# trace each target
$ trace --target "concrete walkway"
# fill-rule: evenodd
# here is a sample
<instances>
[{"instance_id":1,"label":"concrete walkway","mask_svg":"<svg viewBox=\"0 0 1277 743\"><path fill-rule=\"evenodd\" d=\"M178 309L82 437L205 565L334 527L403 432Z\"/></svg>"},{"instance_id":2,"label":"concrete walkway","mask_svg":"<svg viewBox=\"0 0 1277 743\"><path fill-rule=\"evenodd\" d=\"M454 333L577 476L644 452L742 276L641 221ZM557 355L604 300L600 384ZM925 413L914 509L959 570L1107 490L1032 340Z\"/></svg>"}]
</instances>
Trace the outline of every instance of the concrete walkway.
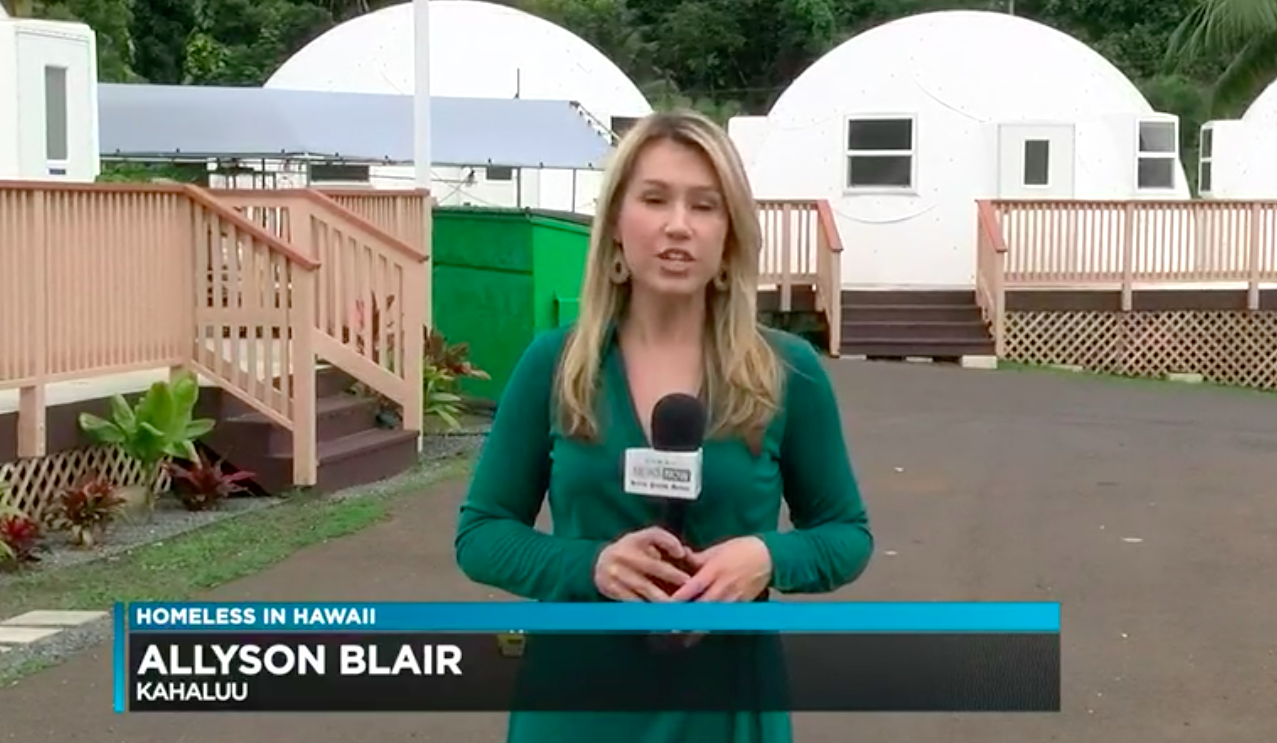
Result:
<instances>
[{"instance_id":1,"label":"concrete walkway","mask_svg":"<svg viewBox=\"0 0 1277 743\"><path fill-rule=\"evenodd\" d=\"M16 647L43 640L68 629L75 628L106 617L107 611L85 611L41 610L27 612L18 616L0 620L0 654L9 651Z\"/></svg>"},{"instance_id":2,"label":"concrete walkway","mask_svg":"<svg viewBox=\"0 0 1277 743\"><path fill-rule=\"evenodd\" d=\"M875 561L862 581L830 598L866 600L1058 600L1064 602L1065 712L1057 715L798 715L799 743L845 743L849 741L1189 743L1269 740L1277 724L1277 638L1272 612L1277 596L1277 509L1271 482L1277 451L1277 399L1248 394L1169 385L1096 381L1065 376L840 361L829 364L843 402L845 423L879 540ZM364 741L500 742L505 732L502 714L114 716L110 711L110 653L105 646L0 692L0 741L123 743L358 743ZM310 548L265 573L222 587L208 597L227 600L483 600L499 597L459 576L452 559L452 532L461 483L402 501L391 521L346 539Z\"/></svg>"}]
</instances>

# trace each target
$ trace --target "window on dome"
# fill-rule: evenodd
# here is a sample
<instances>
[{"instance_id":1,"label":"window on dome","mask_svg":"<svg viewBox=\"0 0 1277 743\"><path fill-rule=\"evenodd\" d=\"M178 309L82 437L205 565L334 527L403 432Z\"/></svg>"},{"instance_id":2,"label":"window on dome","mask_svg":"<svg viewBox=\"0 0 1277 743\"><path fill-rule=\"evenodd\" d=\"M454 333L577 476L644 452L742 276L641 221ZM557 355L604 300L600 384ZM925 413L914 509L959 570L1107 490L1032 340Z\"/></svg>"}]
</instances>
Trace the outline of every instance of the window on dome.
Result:
<instances>
[{"instance_id":1,"label":"window on dome","mask_svg":"<svg viewBox=\"0 0 1277 743\"><path fill-rule=\"evenodd\" d=\"M846 161L845 186L848 190L891 191L908 191L914 187L916 164L915 154L916 142L914 117L879 116L848 119L846 133Z\"/></svg>"}]
</instances>

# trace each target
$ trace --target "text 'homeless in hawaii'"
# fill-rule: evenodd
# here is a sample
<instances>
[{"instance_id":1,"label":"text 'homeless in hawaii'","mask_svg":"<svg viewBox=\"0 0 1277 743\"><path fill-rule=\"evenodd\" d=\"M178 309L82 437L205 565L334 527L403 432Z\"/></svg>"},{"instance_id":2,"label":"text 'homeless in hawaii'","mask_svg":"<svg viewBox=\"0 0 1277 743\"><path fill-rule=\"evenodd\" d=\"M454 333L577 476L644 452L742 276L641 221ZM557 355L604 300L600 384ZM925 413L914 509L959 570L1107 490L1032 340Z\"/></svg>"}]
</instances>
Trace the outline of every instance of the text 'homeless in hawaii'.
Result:
<instances>
[{"instance_id":1,"label":"text 'homeless in hawaii'","mask_svg":"<svg viewBox=\"0 0 1277 743\"><path fill-rule=\"evenodd\" d=\"M133 607L133 622L147 627L182 626L188 627L265 626L278 626L293 625L323 627L371 627L377 624L377 610L373 607L330 606L326 607L268 607L259 612L256 607L200 606L178 607Z\"/></svg>"}]
</instances>

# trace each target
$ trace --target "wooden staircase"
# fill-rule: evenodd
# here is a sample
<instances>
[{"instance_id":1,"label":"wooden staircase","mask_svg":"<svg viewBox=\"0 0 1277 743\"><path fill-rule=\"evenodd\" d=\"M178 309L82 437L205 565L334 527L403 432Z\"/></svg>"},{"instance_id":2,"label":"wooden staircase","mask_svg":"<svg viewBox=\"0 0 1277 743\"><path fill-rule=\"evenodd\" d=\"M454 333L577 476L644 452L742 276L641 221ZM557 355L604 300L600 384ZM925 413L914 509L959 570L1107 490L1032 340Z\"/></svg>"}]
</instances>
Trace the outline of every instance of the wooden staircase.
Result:
<instances>
[{"instance_id":1,"label":"wooden staircase","mask_svg":"<svg viewBox=\"0 0 1277 743\"><path fill-rule=\"evenodd\" d=\"M407 470L416 463L418 435L416 431L378 426L379 403L375 398L351 393L355 379L333 366L316 371L316 432L318 467L318 480L314 488L323 493L377 481ZM293 434L230 394L217 394L208 402L206 414L218 419L218 425L201 443L238 469L257 473L253 481L266 493L281 493L293 487Z\"/></svg>"},{"instance_id":2,"label":"wooden staircase","mask_svg":"<svg viewBox=\"0 0 1277 743\"><path fill-rule=\"evenodd\" d=\"M842 356L863 356L871 358L892 358L921 357L937 359L952 359L974 355L986 356L995 354L994 338L983 319L973 291L844 291L842 295L841 352Z\"/></svg>"}]
</instances>

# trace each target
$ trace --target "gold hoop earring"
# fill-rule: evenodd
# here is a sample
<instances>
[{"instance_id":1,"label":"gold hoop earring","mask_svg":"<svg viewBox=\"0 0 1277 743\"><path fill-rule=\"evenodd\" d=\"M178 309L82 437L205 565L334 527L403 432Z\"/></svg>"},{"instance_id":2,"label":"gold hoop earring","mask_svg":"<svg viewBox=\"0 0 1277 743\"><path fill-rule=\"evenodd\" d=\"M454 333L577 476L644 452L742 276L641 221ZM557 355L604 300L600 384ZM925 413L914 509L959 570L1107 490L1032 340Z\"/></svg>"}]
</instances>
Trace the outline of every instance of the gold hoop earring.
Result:
<instances>
[{"instance_id":1,"label":"gold hoop earring","mask_svg":"<svg viewBox=\"0 0 1277 743\"><path fill-rule=\"evenodd\" d=\"M730 276L726 267L724 266L715 276L713 280L714 287L719 291L727 291L730 286Z\"/></svg>"},{"instance_id":2,"label":"gold hoop earring","mask_svg":"<svg viewBox=\"0 0 1277 743\"><path fill-rule=\"evenodd\" d=\"M630 277L630 272L624 260L622 255L618 254L614 260L612 267L610 278L613 283L618 285L626 283Z\"/></svg>"}]
</instances>

